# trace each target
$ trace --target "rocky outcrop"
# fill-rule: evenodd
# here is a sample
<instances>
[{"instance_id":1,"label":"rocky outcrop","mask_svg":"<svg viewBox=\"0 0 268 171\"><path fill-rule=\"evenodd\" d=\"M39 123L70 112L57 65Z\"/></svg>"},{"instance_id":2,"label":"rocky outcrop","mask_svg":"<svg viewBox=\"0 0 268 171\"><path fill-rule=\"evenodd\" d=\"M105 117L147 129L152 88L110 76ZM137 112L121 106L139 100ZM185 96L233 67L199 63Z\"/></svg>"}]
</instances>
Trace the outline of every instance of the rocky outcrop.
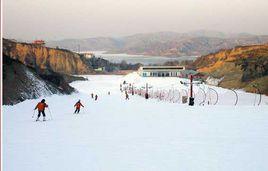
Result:
<instances>
[{"instance_id":1,"label":"rocky outcrop","mask_svg":"<svg viewBox=\"0 0 268 171\"><path fill-rule=\"evenodd\" d=\"M32 69L27 67L19 62L12 59L5 55L3 55L3 104L6 105L11 105L25 100L26 99L38 98L38 97L50 95L55 94L59 94L64 92L59 89L53 84L43 79Z\"/></svg>"},{"instance_id":2,"label":"rocky outcrop","mask_svg":"<svg viewBox=\"0 0 268 171\"><path fill-rule=\"evenodd\" d=\"M12 40L3 39L3 54L15 60L17 60L29 67L34 68L40 70L50 70L54 72L68 74L84 74L92 72L92 68L84 63L79 54L66 50L51 48L45 47L38 45L25 43L21 43L10 41Z\"/></svg>"},{"instance_id":3,"label":"rocky outcrop","mask_svg":"<svg viewBox=\"0 0 268 171\"><path fill-rule=\"evenodd\" d=\"M75 91L68 83L75 80L84 80L80 77L75 77L69 74L84 74L92 72L91 66L86 63L87 60L84 57L70 51L50 48L45 47L38 45L23 43L19 43L5 39L3 41L3 104L10 105L29 99L37 98L54 94L69 94Z\"/></svg>"},{"instance_id":4,"label":"rocky outcrop","mask_svg":"<svg viewBox=\"0 0 268 171\"><path fill-rule=\"evenodd\" d=\"M76 77L64 74L58 73L52 72L54 71L39 72L33 68L28 67L20 62L9 57L3 54L3 105L12 105L23 101L27 99L32 99L42 97L49 96L53 94L70 94L76 91L67 83L77 80L86 80L81 77Z\"/></svg>"},{"instance_id":5,"label":"rocky outcrop","mask_svg":"<svg viewBox=\"0 0 268 171\"><path fill-rule=\"evenodd\" d=\"M268 56L268 44L264 44L265 45L240 46L236 47L232 49L223 50L198 58L197 59L194 63L194 64L198 69L201 72L206 72L211 73L209 72L214 72L219 68L223 66L227 63L233 62L238 60L250 58L266 57L267 54Z\"/></svg>"},{"instance_id":6,"label":"rocky outcrop","mask_svg":"<svg viewBox=\"0 0 268 171\"><path fill-rule=\"evenodd\" d=\"M215 78L223 78L219 84L221 86L227 88L245 89L247 91L251 92L255 92L257 86L261 91L263 93L268 94L268 44L262 44L264 45L241 46L226 50L222 50L216 53L210 54L199 58L194 62L194 66L196 67L199 72L205 73Z\"/></svg>"}]
</instances>

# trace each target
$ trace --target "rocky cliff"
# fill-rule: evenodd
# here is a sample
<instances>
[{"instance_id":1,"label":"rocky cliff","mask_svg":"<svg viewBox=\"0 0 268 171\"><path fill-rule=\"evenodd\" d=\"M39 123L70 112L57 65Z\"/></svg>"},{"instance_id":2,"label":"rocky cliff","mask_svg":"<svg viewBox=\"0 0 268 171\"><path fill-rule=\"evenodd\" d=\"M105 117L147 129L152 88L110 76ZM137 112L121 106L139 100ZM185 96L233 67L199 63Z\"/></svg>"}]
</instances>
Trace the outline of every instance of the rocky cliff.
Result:
<instances>
[{"instance_id":1,"label":"rocky cliff","mask_svg":"<svg viewBox=\"0 0 268 171\"><path fill-rule=\"evenodd\" d=\"M3 105L11 105L29 99L38 98L42 96L46 96L54 94L68 94L74 91L74 89L68 85L60 75L53 75L54 78L50 80L41 77L45 75L40 75L33 69L28 67L17 61L12 59L4 54L3 57Z\"/></svg>"},{"instance_id":2,"label":"rocky cliff","mask_svg":"<svg viewBox=\"0 0 268 171\"><path fill-rule=\"evenodd\" d=\"M17 60L29 67L34 68L40 70L50 70L54 72L68 74L84 74L92 72L92 68L90 66L86 65L79 55L70 51L66 50L51 48L45 47L38 45L31 44L25 43L20 43L5 39L3 39L3 54L15 60Z\"/></svg>"},{"instance_id":3,"label":"rocky cliff","mask_svg":"<svg viewBox=\"0 0 268 171\"><path fill-rule=\"evenodd\" d=\"M256 92L256 85L263 93L268 94L268 44L262 44L264 45L240 46L236 47L232 49L224 50L204 56L199 58L194 62L194 66L201 72L206 73L211 76L215 78L223 78L219 85L220 86L228 88L243 89L250 92Z\"/></svg>"},{"instance_id":4,"label":"rocky cliff","mask_svg":"<svg viewBox=\"0 0 268 171\"><path fill-rule=\"evenodd\" d=\"M75 91L68 83L74 80L83 80L83 78L71 76L70 74L84 74L92 72L91 66L87 63L85 58L69 51L49 48L38 45L22 43L18 43L10 40L4 39L3 42L3 104L10 105L29 99L42 97L54 94L69 94Z\"/></svg>"}]
</instances>

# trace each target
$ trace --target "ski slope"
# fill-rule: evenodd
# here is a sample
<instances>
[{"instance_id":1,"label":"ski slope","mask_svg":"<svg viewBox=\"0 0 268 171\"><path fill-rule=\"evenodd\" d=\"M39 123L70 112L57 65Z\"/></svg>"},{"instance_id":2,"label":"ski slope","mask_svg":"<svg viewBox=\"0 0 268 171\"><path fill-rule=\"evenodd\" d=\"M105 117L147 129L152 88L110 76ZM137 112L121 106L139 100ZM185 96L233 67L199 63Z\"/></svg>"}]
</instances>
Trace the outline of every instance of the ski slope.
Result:
<instances>
[{"instance_id":1,"label":"ski slope","mask_svg":"<svg viewBox=\"0 0 268 171\"><path fill-rule=\"evenodd\" d=\"M146 100L139 96L130 96L130 100L126 101L123 94L119 90L119 84L124 80L142 85L147 82L155 86L163 87L176 83L170 80L156 80L152 78L145 80L132 74L125 77L119 76L87 76L88 81L78 81L71 84L80 92L70 95L55 95L45 98L54 119L44 122L36 122L32 119L33 109L40 99L25 101L14 106L3 106L3 114L2 118L3 126L2 132L3 140L3 171L16 171L20 170L31 171L149 171L234 171L242 170L247 171L268 171L268 114L267 97L265 97L262 106L254 106L250 103L242 103L237 106L229 105L210 105L189 107L188 105L158 101L154 99ZM78 116L73 114L74 108L73 106L79 98L84 106ZM98 101L94 101L90 96L91 92L97 93L99 97ZM246 102L250 99L247 93L241 92ZM49 111L46 110L47 118L50 119ZM107 95L109 90L112 95Z\"/></svg>"}]
</instances>

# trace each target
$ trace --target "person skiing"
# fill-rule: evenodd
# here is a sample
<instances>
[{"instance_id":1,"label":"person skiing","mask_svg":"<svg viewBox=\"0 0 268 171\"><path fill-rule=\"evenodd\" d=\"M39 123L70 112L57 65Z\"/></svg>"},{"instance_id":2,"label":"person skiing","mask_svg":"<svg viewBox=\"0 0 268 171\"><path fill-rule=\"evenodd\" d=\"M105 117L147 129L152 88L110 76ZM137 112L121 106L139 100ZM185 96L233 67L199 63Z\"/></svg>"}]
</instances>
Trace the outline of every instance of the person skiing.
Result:
<instances>
[{"instance_id":1,"label":"person skiing","mask_svg":"<svg viewBox=\"0 0 268 171\"><path fill-rule=\"evenodd\" d=\"M79 99L78 102L73 106L77 108L76 109L74 113L74 114L77 113L77 115L80 111L81 106L84 107L81 102Z\"/></svg>"},{"instance_id":2,"label":"person skiing","mask_svg":"<svg viewBox=\"0 0 268 171\"><path fill-rule=\"evenodd\" d=\"M94 99L94 95L95 94L91 93L91 98Z\"/></svg>"},{"instance_id":3,"label":"person skiing","mask_svg":"<svg viewBox=\"0 0 268 171\"><path fill-rule=\"evenodd\" d=\"M95 96L95 101L97 101L98 97L97 93Z\"/></svg>"},{"instance_id":4,"label":"person skiing","mask_svg":"<svg viewBox=\"0 0 268 171\"><path fill-rule=\"evenodd\" d=\"M46 117L45 112L45 108L49 106L45 103L45 99L42 99L41 102L39 102L36 106L34 110L38 109L38 116L36 120L37 121L39 121L39 117L41 116L41 112L43 116L43 121L47 120L44 118Z\"/></svg>"},{"instance_id":5,"label":"person skiing","mask_svg":"<svg viewBox=\"0 0 268 171\"><path fill-rule=\"evenodd\" d=\"M75 103L74 107L76 107L74 113L74 114L77 113L77 115L80 111L81 106L84 107L79 99L78 102Z\"/></svg>"},{"instance_id":6,"label":"person skiing","mask_svg":"<svg viewBox=\"0 0 268 171\"><path fill-rule=\"evenodd\" d=\"M125 93L126 100L129 100L129 96L126 90Z\"/></svg>"}]
</instances>

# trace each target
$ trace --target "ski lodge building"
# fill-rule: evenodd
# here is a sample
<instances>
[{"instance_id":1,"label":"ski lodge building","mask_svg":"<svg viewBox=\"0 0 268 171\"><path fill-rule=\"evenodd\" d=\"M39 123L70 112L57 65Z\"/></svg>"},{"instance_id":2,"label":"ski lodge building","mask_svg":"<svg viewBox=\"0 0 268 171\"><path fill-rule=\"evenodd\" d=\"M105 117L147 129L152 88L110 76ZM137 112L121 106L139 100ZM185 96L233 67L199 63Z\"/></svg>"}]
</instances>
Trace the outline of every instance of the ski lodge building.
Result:
<instances>
[{"instance_id":1,"label":"ski lodge building","mask_svg":"<svg viewBox=\"0 0 268 171\"><path fill-rule=\"evenodd\" d=\"M180 77L181 75L181 71L185 70L185 66L143 66L138 69L138 74L143 77Z\"/></svg>"}]
</instances>

